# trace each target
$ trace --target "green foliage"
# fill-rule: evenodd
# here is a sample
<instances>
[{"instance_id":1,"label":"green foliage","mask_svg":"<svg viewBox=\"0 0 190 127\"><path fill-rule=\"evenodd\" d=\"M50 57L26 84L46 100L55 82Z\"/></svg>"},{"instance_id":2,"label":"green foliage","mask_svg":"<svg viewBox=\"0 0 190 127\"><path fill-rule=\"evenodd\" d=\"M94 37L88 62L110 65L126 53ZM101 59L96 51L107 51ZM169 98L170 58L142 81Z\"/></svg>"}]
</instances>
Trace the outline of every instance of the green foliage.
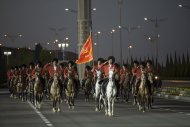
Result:
<instances>
[{"instance_id":1,"label":"green foliage","mask_svg":"<svg viewBox=\"0 0 190 127\"><path fill-rule=\"evenodd\" d=\"M44 50L43 49L40 53L40 57L39 58L41 62L42 60L42 64L48 63L49 62L53 59L53 55L48 52L50 51Z\"/></svg>"}]
</instances>

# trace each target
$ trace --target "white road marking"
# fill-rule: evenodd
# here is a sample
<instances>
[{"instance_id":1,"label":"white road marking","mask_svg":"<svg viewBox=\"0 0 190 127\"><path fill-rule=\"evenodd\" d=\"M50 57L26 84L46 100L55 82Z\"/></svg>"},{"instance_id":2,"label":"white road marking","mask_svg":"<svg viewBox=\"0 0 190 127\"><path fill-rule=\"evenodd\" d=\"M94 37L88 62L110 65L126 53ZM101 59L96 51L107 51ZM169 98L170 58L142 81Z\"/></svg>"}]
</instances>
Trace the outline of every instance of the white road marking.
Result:
<instances>
[{"instance_id":1,"label":"white road marking","mask_svg":"<svg viewBox=\"0 0 190 127\"><path fill-rule=\"evenodd\" d=\"M32 105L31 102L27 101L31 108L35 109L34 110L40 117L46 125L52 127L53 125L45 116Z\"/></svg>"}]
</instances>

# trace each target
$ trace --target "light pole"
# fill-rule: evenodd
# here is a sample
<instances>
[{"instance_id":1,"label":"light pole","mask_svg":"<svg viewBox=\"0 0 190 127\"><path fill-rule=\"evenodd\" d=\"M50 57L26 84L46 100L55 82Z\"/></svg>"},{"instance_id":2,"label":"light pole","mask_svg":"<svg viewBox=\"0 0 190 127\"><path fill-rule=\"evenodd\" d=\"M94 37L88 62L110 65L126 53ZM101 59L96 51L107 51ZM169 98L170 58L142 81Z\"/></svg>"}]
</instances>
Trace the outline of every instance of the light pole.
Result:
<instances>
[{"instance_id":1,"label":"light pole","mask_svg":"<svg viewBox=\"0 0 190 127\"><path fill-rule=\"evenodd\" d=\"M118 0L119 10L119 26L122 26L122 10L123 0ZM119 34L120 48L120 64L122 64L122 59L123 61L122 54L122 29L119 29Z\"/></svg>"},{"instance_id":2,"label":"light pole","mask_svg":"<svg viewBox=\"0 0 190 127\"><path fill-rule=\"evenodd\" d=\"M130 38L131 40L130 36L132 32L133 31L137 29L140 29L142 27L139 25L137 26L127 26L129 27L123 26L118 26L119 29L123 29L127 31L129 36L129 45L128 43L129 47L131 45L131 41ZM129 48L128 48L129 50L131 49ZM130 55L129 56L130 58Z\"/></svg>"},{"instance_id":3,"label":"light pole","mask_svg":"<svg viewBox=\"0 0 190 127\"><path fill-rule=\"evenodd\" d=\"M69 45L68 42L68 38L65 38L63 42L58 44L58 47L62 49L63 58L63 62L65 58L64 53L65 47L66 49Z\"/></svg>"},{"instance_id":4,"label":"light pole","mask_svg":"<svg viewBox=\"0 0 190 127\"><path fill-rule=\"evenodd\" d=\"M159 34L155 36L149 36L145 35L145 38L149 40L151 43L155 45L155 51L156 65L156 69L158 69L158 64L157 66L158 62L157 64L158 60L158 42L157 44L159 37L160 39L160 35Z\"/></svg>"},{"instance_id":5,"label":"light pole","mask_svg":"<svg viewBox=\"0 0 190 127\"><path fill-rule=\"evenodd\" d=\"M7 68L8 70L9 62L8 56L12 54L12 52L10 51L5 51L4 54L5 55L7 56Z\"/></svg>"},{"instance_id":6,"label":"light pole","mask_svg":"<svg viewBox=\"0 0 190 127\"><path fill-rule=\"evenodd\" d=\"M158 39L158 37L159 39L160 35L158 31L159 25L159 23L161 23L167 20L167 18L156 18L158 17L154 18L149 18L145 17L144 20L147 21L152 22L154 25L156 29L156 33L157 37L152 37L154 38L153 40L155 41L156 45L156 68L158 72ZM152 40L151 36L149 39ZM155 38L156 38L157 38L156 40Z\"/></svg>"},{"instance_id":7,"label":"light pole","mask_svg":"<svg viewBox=\"0 0 190 127\"><path fill-rule=\"evenodd\" d=\"M115 29L112 29L110 33L111 34L112 46L112 51L111 49L112 53L112 56L114 56L114 47L113 49L114 45L114 37Z\"/></svg>"},{"instance_id":8,"label":"light pole","mask_svg":"<svg viewBox=\"0 0 190 127\"><path fill-rule=\"evenodd\" d=\"M128 47L129 51L129 62L131 65L132 61L131 62L132 55L131 51L133 47L130 43Z\"/></svg>"},{"instance_id":9,"label":"light pole","mask_svg":"<svg viewBox=\"0 0 190 127\"><path fill-rule=\"evenodd\" d=\"M100 46L99 41L99 35L102 33L99 31L95 33L96 41L97 42L93 44L96 45L97 49L96 52L97 50L97 59L99 56L99 44Z\"/></svg>"}]
</instances>

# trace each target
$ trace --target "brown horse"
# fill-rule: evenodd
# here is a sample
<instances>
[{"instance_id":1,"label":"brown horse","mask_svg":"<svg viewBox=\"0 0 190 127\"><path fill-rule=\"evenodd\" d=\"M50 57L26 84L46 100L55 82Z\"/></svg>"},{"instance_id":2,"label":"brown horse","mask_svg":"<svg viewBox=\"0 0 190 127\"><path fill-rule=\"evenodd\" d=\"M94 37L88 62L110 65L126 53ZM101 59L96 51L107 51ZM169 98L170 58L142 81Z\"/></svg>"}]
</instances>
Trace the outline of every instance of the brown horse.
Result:
<instances>
[{"instance_id":1,"label":"brown horse","mask_svg":"<svg viewBox=\"0 0 190 127\"><path fill-rule=\"evenodd\" d=\"M142 72L140 86L139 85L139 90L137 94L137 96L139 104L139 110L145 112L146 107L146 103L147 105L150 99L150 96L148 88L148 80L147 75L145 71L140 71Z\"/></svg>"},{"instance_id":2,"label":"brown horse","mask_svg":"<svg viewBox=\"0 0 190 127\"><path fill-rule=\"evenodd\" d=\"M85 97L85 101L89 101L90 94L92 89L92 85L93 77L92 73L87 73L87 78L84 80L83 87Z\"/></svg>"},{"instance_id":3,"label":"brown horse","mask_svg":"<svg viewBox=\"0 0 190 127\"><path fill-rule=\"evenodd\" d=\"M59 78L57 73L54 73L53 81L50 89L50 93L53 101L53 112L57 112L55 111L60 112L60 106L61 100L60 87L60 83ZM58 102L58 106L56 109L56 105Z\"/></svg>"},{"instance_id":4,"label":"brown horse","mask_svg":"<svg viewBox=\"0 0 190 127\"><path fill-rule=\"evenodd\" d=\"M124 81L123 81L122 85L121 94L123 99L127 102L129 100L130 90L130 74L127 72L126 72Z\"/></svg>"},{"instance_id":5,"label":"brown horse","mask_svg":"<svg viewBox=\"0 0 190 127\"><path fill-rule=\"evenodd\" d=\"M22 76L24 75L19 75L18 78L17 86L17 90L18 98L21 99L23 100L21 101L26 101L27 99L27 88L26 77Z\"/></svg>"},{"instance_id":6,"label":"brown horse","mask_svg":"<svg viewBox=\"0 0 190 127\"><path fill-rule=\"evenodd\" d=\"M153 97L155 85L154 75L152 73L148 73L148 79L149 83L148 88L149 86L150 99L147 106L149 107L147 108L152 108L152 106L154 98Z\"/></svg>"},{"instance_id":7,"label":"brown horse","mask_svg":"<svg viewBox=\"0 0 190 127\"><path fill-rule=\"evenodd\" d=\"M71 71L69 69L68 74L68 80L66 84L65 89L66 97L69 108L70 109L74 109L74 99L76 88L76 84L74 80L74 78Z\"/></svg>"},{"instance_id":8,"label":"brown horse","mask_svg":"<svg viewBox=\"0 0 190 127\"><path fill-rule=\"evenodd\" d=\"M40 110L42 102L43 98L43 86L42 81L40 75L41 74L37 71L35 72L35 76L34 91L34 100L36 108L39 108Z\"/></svg>"}]
</instances>

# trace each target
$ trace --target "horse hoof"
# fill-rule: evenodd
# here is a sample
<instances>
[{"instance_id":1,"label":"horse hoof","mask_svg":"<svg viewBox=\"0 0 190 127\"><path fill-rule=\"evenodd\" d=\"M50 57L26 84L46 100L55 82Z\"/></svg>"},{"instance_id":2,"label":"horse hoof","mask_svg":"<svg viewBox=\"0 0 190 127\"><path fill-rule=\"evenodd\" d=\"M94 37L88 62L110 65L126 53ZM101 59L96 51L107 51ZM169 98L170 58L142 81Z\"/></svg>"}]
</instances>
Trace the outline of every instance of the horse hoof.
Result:
<instances>
[{"instance_id":1,"label":"horse hoof","mask_svg":"<svg viewBox=\"0 0 190 127\"><path fill-rule=\"evenodd\" d=\"M55 108L53 108L53 112L56 112Z\"/></svg>"},{"instance_id":2,"label":"horse hoof","mask_svg":"<svg viewBox=\"0 0 190 127\"><path fill-rule=\"evenodd\" d=\"M68 106L69 109L71 109L71 106Z\"/></svg>"},{"instance_id":3,"label":"horse hoof","mask_svg":"<svg viewBox=\"0 0 190 127\"><path fill-rule=\"evenodd\" d=\"M72 106L72 111L74 108L74 106Z\"/></svg>"},{"instance_id":4,"label":"horse hoof","mask_svg":"<svg viewBox=\"0 0 190 127\"><path fill-rule=\"evenodd\" d=\"M58 108L57 112L60 112L60 108Z\"/></svg>"},{"instance_id":5,"label":"horse hoof","mask_svg":"<svg viewBox=\"0 0 190 127\"><path fill-rule=\"evenodd\" d=\"M97 113L98 109L98 108L96 108L95 110Z\"/></svg>"}]
</instances>

